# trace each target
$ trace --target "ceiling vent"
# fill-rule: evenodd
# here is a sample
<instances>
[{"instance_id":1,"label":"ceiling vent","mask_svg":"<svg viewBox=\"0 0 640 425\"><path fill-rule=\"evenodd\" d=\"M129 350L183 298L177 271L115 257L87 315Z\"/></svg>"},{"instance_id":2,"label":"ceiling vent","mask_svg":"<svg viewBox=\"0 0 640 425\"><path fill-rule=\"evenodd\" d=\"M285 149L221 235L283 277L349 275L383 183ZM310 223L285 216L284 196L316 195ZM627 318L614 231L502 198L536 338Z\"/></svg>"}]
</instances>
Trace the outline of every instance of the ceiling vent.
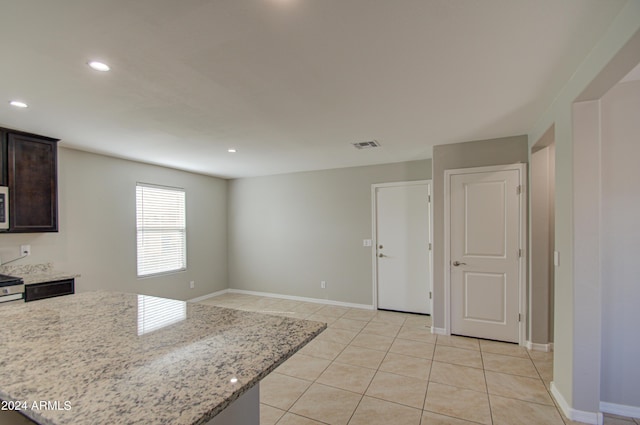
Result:
<instances>
[{"instance_id":1,"label":"ceiling vent","mask_svg":"<svg viewBox=\"0 0 640 425\"><path fill-rule=\"evenodd\" d=\"M367 149L376 148L381 146L378 141L374 140L370 140L372 141L361 142L357 142L352 144L356 149Z\"/></svg>"}]
</instances>

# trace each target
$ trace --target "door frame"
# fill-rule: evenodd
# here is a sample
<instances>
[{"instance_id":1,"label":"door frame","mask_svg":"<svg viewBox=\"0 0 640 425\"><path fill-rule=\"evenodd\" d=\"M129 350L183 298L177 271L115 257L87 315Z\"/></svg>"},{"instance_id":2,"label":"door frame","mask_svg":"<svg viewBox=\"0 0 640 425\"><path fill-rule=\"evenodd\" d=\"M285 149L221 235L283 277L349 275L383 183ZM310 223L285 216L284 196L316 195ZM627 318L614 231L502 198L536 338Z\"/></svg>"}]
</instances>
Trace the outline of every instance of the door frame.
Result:
<instances>
[{"instance_id":1,"label":"door frame","mask_svg":"<svg viewBox=\"0 0 640 425\"><path fill-rule=\"evenodd\" d=\"M410 186L427 185L429 198L428 215L429 236L430 240L428 242L431 246L428 257L429 267L429 273L430 315L433 316L433 219L432 196L432 180L420 180L371 184L371 191L372 213L372 245L371 250L372 266L373 288L372 292L373 296L373 309L378 310L377 289L378 284L377 267L377 198L377 189L388 187Z\"/></svg>"},{"instance_id":2,"label":"door frame","mask_svg":"<svg viewBox=\"0 0 640 425\"><path fill-rule=\"evenodd\" d=\"M518 341L521 346L525 346L527 324L528 320L526 300L527 246L527 208L527 168L525 163L517 163L515 164L455 169L444 170L445 185L444 192L444 320L445 318L444 329L446 335L451 335L451 278L450 265L451 261L450 244L450 230L451 177L455 175L516 170L519 171L519 183L521 190L519 200L520 219L518 243L520 252L519 262L518 285L518 308L520 320L518 326L519 334Z\"/></svg>"}]
</instances>

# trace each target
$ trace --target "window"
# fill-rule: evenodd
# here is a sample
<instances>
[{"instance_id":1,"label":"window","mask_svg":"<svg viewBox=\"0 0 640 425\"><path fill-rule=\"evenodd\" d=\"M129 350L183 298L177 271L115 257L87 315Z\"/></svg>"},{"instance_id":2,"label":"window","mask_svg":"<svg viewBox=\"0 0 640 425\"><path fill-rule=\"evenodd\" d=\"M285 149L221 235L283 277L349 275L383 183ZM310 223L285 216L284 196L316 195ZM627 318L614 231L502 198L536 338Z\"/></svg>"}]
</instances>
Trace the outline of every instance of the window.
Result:
<instances>
[{"instance_id":1,"label":"window","mask_svg":"<svg viewBox=\"0 0 640 425\"><path fill-rule=\"evenodd\" d=\"M137 275L140 277L179 271L186 269L186 231L185 208L185 193L184 189L166 187L137 183L136 188L137 266Z\"/></svg>"}]
</instances>

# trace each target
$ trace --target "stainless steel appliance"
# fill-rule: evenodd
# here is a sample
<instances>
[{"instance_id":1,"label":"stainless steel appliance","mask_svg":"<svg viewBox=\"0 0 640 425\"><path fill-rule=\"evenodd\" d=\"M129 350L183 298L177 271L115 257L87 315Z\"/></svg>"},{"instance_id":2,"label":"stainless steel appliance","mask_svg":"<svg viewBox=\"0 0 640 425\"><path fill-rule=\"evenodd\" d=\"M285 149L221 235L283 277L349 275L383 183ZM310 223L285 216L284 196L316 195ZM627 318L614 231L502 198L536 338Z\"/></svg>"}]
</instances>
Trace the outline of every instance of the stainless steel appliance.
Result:
<instances>
[{"instance_id":1,"label":"stainless steel appliance","mask_svg":"<svg viewBox=\"0 0 640 425\"><path fill-rule=\"evenodd\" d=\"M4 303L14 301L24 301L24 284L22 278L5 275L0 274L0 303Z\"/></svg>"}]
</instances>

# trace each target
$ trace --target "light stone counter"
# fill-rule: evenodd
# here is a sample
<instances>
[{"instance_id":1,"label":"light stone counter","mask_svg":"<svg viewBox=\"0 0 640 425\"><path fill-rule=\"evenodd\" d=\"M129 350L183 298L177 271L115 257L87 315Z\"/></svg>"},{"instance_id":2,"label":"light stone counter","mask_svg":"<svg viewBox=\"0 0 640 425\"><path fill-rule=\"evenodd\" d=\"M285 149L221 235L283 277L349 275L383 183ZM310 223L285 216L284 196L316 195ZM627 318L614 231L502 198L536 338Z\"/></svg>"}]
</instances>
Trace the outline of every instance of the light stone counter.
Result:
<instances>
[{"instance_id":1,"label":"light stone counter","mask_svg":"<svg viewBox=\"0 0 640 425\"><path fill-rule=\"evenodd\" d=\"M64 272L48 272L50 273L35 274L31 274L19 276L23 279L25 285L30 285L38 283L48 282L52 282L80 277L80 274L72 274Z\"/></svg>"},{"instance_id":2,"label":"light stone counter","mask_svg":"<svg viewBox=\"0 0 640 425\"><path fill-rule=\"evenodd\" d=\"M0 266L0 274L4 274L22 278L25 285L63 280L80 277L81 275L64 272L54 271L52 263L45 263L43 264L11 265Z\"/></svg>"},{"instance_id":3,"label":"light stone counter","mask_svg":"<svg viewBox=\"0 0 640 425\"><path fill-rule=\"evenodd\" d=\"M205 424L257 384L265 376L326 328L324 323L314 322L139 295L110 292L89 292L27 303L16 303L0 307L0 390L0 400L26 401L29 408L22 413L39 423L56 425L69 424ZM33 402L51 402L47 408L32 410Z\"/></svg>"}]
</instances>

